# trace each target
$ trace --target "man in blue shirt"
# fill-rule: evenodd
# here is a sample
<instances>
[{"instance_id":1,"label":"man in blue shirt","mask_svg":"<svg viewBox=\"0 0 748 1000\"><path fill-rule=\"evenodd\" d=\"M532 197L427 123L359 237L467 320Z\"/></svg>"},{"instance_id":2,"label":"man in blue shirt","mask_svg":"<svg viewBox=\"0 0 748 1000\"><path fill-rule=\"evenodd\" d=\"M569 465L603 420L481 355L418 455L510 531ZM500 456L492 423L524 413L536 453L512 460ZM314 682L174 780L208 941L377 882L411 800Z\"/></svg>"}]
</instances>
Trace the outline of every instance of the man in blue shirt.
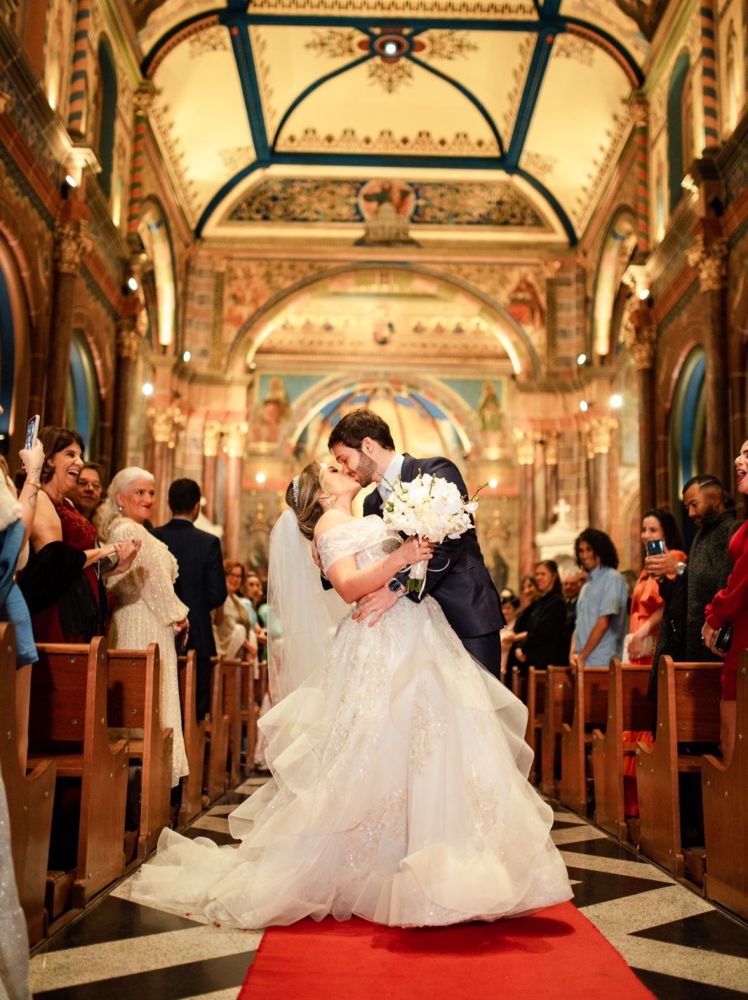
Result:
<instances>
[{"instance_id":1,"label":"man in blue shirt","mask_svg":"<svg viewBox=\"0 0 748 1000\"><path fill-rule=\"evenodd\" d=\"M608 666L611 658L621 656L628 620L626 584L621 574L617 572L618 557L614 544L607 534L589 527L579 535L575 542L575 552L578 565L587 573L588 581L582 589L577 602L575 630L571 640L570 661L571 666Z\"/></svg>"}]
</instances>

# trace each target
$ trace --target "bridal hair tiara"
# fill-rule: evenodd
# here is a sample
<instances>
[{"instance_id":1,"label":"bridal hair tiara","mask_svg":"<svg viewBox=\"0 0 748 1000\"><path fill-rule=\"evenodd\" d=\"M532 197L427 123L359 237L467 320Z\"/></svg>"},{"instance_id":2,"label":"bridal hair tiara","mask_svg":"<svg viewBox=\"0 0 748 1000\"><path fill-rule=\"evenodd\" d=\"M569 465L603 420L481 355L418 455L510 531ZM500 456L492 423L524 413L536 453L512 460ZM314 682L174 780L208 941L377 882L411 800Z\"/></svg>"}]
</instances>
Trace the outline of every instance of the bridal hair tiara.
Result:
<instances>
[{"instance_id":1,"label":"bridal hair tiara","mask_svg":"<svg viewBox=\"0 0 748 1000\"><path fill-rule=\"evenodd\" d=\"M299 477L298 475L293 478L291 485L294 504L294 507L298 507L299 501Z\"/></svg>"}]
</instances>

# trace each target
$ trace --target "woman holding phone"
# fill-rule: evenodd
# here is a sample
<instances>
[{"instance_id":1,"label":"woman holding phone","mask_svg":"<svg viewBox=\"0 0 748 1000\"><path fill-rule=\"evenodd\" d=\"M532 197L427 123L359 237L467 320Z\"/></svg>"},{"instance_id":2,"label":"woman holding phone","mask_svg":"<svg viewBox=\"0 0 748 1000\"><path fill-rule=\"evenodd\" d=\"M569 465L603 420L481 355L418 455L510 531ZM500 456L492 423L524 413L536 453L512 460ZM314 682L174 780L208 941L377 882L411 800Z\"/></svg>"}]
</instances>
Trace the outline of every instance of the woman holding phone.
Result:
<instances>
[{"instance_id":1,"label":"woman holding phone","mask_svg":"<svg viewBox=\"0 0 748 1000\"><path fill-rule=\"evenodd\" d=\"M664 601L660 594L658 581L643 568L634 588L631 601L629 632L624 642L624 661L647 666L652 664L664 608ZM661 555L667 552L676 552L679 561L686 561L681 535L674 517L670 512L662 508L654 508L645 512L642 520L641 535L645 555Z\"/></svg>"}]
</instances>

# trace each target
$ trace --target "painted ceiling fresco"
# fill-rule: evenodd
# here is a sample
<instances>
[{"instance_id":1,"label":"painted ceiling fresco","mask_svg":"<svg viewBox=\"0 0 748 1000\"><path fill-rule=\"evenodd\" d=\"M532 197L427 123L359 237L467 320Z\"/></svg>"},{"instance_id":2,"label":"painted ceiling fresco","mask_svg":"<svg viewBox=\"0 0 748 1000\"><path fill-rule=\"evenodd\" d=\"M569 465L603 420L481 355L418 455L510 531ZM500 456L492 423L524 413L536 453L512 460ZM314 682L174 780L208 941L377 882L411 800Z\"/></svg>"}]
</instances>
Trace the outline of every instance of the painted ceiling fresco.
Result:
<instances>
[{"instance_id":1,"label":"painted ceiling fresco","mask_svg":"<svg viewBox=\"0 0 748 1000\"><path fill-rule=\"evenodd\" d=\"M140 6L143 71L157 90L153 121L190 222L201 236L220 235L265 222L298 221L313 221L362 226L361 187L389 176L412 189L411 225L493 227L525 239L533 229L575 243L587 222L630 128L629 98L640 82L649 45L635 23L610 0L285 0L170 0ZM298 205L287 208L293 191L302 195ZM452 210L463 199L464 212Z\"/></svg>"}]
</instances>

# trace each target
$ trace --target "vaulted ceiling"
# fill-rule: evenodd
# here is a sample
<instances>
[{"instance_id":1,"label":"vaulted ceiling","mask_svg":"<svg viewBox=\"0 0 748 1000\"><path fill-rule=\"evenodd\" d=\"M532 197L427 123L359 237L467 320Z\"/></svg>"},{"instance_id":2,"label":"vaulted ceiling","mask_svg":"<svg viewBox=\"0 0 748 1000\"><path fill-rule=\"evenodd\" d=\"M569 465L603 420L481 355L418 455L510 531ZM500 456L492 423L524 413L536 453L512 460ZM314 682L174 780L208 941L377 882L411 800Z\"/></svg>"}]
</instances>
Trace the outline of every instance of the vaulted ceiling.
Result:
<instances>
[{"instance_id":1,"label":"vaulted ceiling","mask_svg":"<svg viewBox=\"0 0 748 1000\"><path fill-rule=\"evenodd\" d=\"M421 242L444 230L479 238L575 243L585 227L631 127L629 96L641 82L648 44L636 24L611 0L258 0L167 0L161 3L135 2L145 72L156 88L152 122L189 221L199 235L237 238L273 232L360 230L371 204L389 199L397 212L407 210L411 235Z\"/></svg>"}]
</instances>

